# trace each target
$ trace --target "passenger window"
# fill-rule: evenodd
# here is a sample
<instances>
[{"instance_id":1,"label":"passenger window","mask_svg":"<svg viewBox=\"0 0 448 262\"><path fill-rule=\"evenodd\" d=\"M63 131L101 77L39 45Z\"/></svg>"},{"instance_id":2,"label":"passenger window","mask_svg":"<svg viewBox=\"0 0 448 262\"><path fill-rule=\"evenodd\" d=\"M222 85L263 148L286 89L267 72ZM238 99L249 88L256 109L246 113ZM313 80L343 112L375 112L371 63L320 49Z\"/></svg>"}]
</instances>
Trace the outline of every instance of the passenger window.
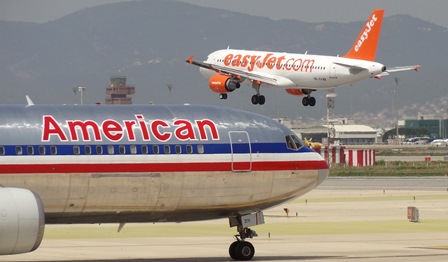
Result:
<instances>
[{"instance_id":1,"label":"passenger window","mask_svg":"<svg viewBox=\"0 0 448 262\"><path fill-rule=\"evenodd\" d=\"M199 154L203 154L204 152L204 146L202 145L197 145L197 149Z\"/></svg>"},{"instance_id":2,"label":"passenger window","mask_svg":"<svg viewBox=\"0 0 448 262\"><path fill-rule=\"evenodd\" d=\"M87 145L84 147L84 150L86 155L90 155L92 153L91 146Z\"/></svg>"},{"instance_id":3,"label":"passenger window","mask_svg":"<svg viewBox=\"0 0 448 262\"><path fill-rule=\"evenodd\" d=\"M96 154L101 155L103 154L103 147L101 145L97 145L96 148Z\"/></svg>"},{"instance_id":4,"label":"passenger window","mask_svg":"<svg viewBox=\"0 0 448 262\"><path fill-rule=\"evenodd\" d=\"M176 154L181 154L182 153L182 149L181 145L176 145L175 148Z\"/></svg>"},{"instance_id":5,"label":"passenger window","mask_svg":"<svg viewBox=\"0 0 448 262\"><path fill-rule=\"evenodd\" d=\"M125 154L126 153L126 149L124 145L119 145L119 153L121 154Z\"/></svg>"},{"instance_id":6,"label":"passenger window","mask_svg":"<svg viewBox=\"0 0 448 262\"><path fill-rule=\"evenodd\" d=\"M0 146L0 155L5 155L5 148L2 146Z\"/></svg>"},{"instance_id":7,"label":"passenger window","mask_svg":"<svg viewBox=\"0 0 448 262\"><path fill-rule=\"evenodd\" d=\"M137 152L136 146L134 145L130 145L130 150L131 154L136 154Z\"/></svg>"},{"instance_id":8,"label":"passenger window","mask_svg":"<svg viewBox=\"0 0 448 262\"><path fill-rule=\"evenodd\" d=\"M39 146L38 148L40 156L41 155L45 155L46 149L45 151L45 146Z\"/></svg>"},{"instance_id":9,"label":"passenger window","mask_svg":"<svg viewBox=\"0 0 448 262\"><path fill-rule=\"evenodd\" d=\"M113 155L114 153L114 146L113 145L109 145L108 148L108 154Z\"/></svg>"},{"instance_id":10,"label":"passenger window","mask_svg":"<svg viewBox=\"0 0 448 262\"><path fill-rule=\"evenodd\" d=\"M141 148L142 154L148 154L148 149L147 145L142 145Z\"/></svg>"},{"instance_id":11,"label":"passenger window","mask_svg":"<svg viewBox=\"0 0 448 262\"><path fill-rule=\"evenodd\" d=\"M53 155L57 155L57 147L55 146L51 146L50 149L50 154Z\"/></svg>"},{"instance_id":12,"label":"passenger window","mask_svg":"<svg viewBox=\"0 0 448 262\"><path fill-rule=\"evenodd\" d=\"M170 146L169 145L165 145L164 148L164 153L166 154L170 154Z\"/></svg>"},{"instance_id":13,"label":"passenger window","mask_svg":"<svg viewBox=\"0 0 448 262\"><path fill-rule=\"evenodd\" d=\"M16 146L16 149L15 150L17 155L22 155L22 147L20 146Z\"/></svg>"},{"instance_id":14,"label":"passenger window","mask_svg":"<svg viewBox=\"0 0 448 262\"><path fill-rule=\"evenodd\" d=\"M80 147L78 146L74 146L73 148L73 152L75 155L79 155L80 153Z\"/></svg>"},{"instance_id":15,"label":"passenger window","mask_svg":"<svg viewBox=\"0 0 448 262\"><path fill-rule=\"evenodd\" d=\"M29 155L33 155L34 153L34 147L32 146L27 146L27 154Z\"/></svg>"},{"instance_id":16,"label":"passenger window","mask_svg":"<svg viewBox=\"0 0 448 262\"><path fill-rule=\"evenodd\" d=\"M188 154L192 154L193 153L193 149L192 145L187 145L186 147L186 151Z\"/></svg>"},{"instance_id":17,"label":"passenger window","mask_svg":"<svg viewBox=\"0 0 448 262\"><path fill-rule=\"evenodd\" d=\"M159 146L157 145L153 145L153 154L159 154Z\"/></svg>"}]
</instances>

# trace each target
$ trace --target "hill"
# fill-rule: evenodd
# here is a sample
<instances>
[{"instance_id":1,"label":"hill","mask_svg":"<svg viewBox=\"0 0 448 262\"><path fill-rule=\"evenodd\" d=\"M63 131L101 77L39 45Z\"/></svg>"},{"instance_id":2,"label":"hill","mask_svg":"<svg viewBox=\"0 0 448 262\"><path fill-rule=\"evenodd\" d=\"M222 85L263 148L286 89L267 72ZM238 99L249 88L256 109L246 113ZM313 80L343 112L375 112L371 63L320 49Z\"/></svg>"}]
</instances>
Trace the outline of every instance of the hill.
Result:
<instances>
[{"instance_id":1,"label":"hill","mask_svg":"<svg viewBox=\"0 0 448 262\"><path fill-rule=\"evenodd\" d=\"M365 21L349 23L310 23L294 20L275 20L223 10L202 7L174 1L132 1L87 8L53 21L42 24L0 21L0 87L2 91L0 103L24 103L24 95L29 94L36 103L75 103L80 100L73 94L72 87L87 86L87 103L103 102L109 76L119 74L128 75L128 82L137 88L133 103L187 103L218 104L245 109L271 116L303 117L321 118L325 116L325 92L315 92L318 103L315 108L303 108L298 99L278 90L263 90L268 102L263 106L254 106L249 101L254 92L252 88L244 86L239 92L231 93L226 101L220 101L217 95L208 89L207 81L197 72L197 68L183 63L188 56L193 55L198 59L205 59L208 53L229 46L233 48L294 52L330 55L345 54L352 44ZM413 114L434 104L443 103L441 98L448 95L445 80L445 67L447 55L443 52L448 44L447 29L407 15L396 15L385 18L376 61L392 66L419 64L423 66L418 74L407 72L397 74L399 90L399 104L403 114ZM336 112L341 115L369 114L390 118L392 107L392 93L395 86L394 76L384 78L380 81L372 79L350 86L337 89ZM166 84L171 84L173 88L170 92Z\"/></svg>"}]
</instances>

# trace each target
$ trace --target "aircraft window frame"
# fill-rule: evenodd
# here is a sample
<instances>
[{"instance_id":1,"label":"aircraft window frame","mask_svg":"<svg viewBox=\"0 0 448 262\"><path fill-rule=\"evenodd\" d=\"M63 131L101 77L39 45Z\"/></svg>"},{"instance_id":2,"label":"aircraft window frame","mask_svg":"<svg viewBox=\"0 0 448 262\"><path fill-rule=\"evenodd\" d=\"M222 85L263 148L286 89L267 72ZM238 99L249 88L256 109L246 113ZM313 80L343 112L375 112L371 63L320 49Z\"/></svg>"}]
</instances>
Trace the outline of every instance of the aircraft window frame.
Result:
<instances>
[{"instance_id":1,"label":"aircraft window frame","mask_svg":"<svg viewBox=\"0 0 448 262\"><path fill-rule=\"evenodd\" d=\"M175 150L176 154L181 154L182 153L182 149L181 145L175 145Z\"/></svg>"},{"instance_id":2,"label":"aircraft window frame","mask_svg":"<svg viewBox=\"0 0 448 262\"><path fill-rule=\"evenodd\" d=\"M286 147L289 149L294 150L298 150L298 149L291 135L286 135L288 136L285 136L286 143Z\"/></svg>"},{"instance_id":3,"label":"aircraft window frame","mask_svg":"<svg viewBox=\"0 0 448 262\"><path fill-rule=\"evenodd\" d=\"M0 155L5 155L5 147L4 146L0 146Z\"/></svg>"},{"instance_id":4,"label":"aircraft window frame","mask_svg":"<svg viewBox=\"0 0 448 262\"><path fill-rule=\"evenodd\" d=\"M112 145L108 145L107 151L109 155L113 155L115 151L114 146Z\"/></svg>"},{"instance_id":5,"label":"aircraft window frame","mask_svg":"<svg viewBox=\"0 0 448 262\"><path fill-rule=\"evenodd\" d=\"M153 145L152 150L153 154L160 154L160 149L158 145Z\"/></svg>"},{"instance_id":6,"label":"aircraft window frame","mask_svg":"<svg viewBox=\"0 0 448 262\"><path fill-rule=\"evenodd\" d=\"M164 145L163 149L164 147L164 153L166 154L170 154L171 152L171 150L169 149L171 149L169 145Z\"/></svg>"},{"instance_id":7,"label":"aircraft window frame","mask_svg":"<svg viewBox=\"0 0 448 262\"><path fill-rule=\"evenodd\" d=\"M46 154L46 150L45 146L39 146L38 149L39 155L45 155Z\"/></svg>"},{"instance_id":8,"label":"aircraft window frame","mask_svg":"<svg viewBox=\"0 0 448 262\"><path fill-rule=\"evenodd\" d=\"M92 153L92 149L90 145L85 145L84 148L84 153L87 155L91 155Z\"/></svg>"},{"instance_id":9,"label":"aircraft window frame","mask_svg":"<svg viewBox=\"0 0 448 262\"><path fill-rule=\"evenodd\" d=\"M23 151L22 146L16 146L15 149L16 155L22 155L23 153Z\"/></svg>"},{"instance_id":10,"label":"aircraft window frame","mask_svg":"<svg viewBox=\"0 0 448 262\"><path fill-rule=\"evenodd\" d=\"M32 146L27 146L27 155L34 155L34 147Z\"/></svg>"},{"instance_id":11,"label":"aircraft window frame","mask_svg":"<svg viewBox=\"0 0 448 262\"><path fill-rule=\"evenodd\" d=\"M95 150L97 155L102 155L103 153L103 149L102 145L98 145L96 146L96 150Z\"/></svg>"},{"instance_id":12,"label":"aircraft window frame","mask_svg":"<svg viewBox=\"0 0 448 262\"><path fill-rule=\"evenodd\" d=\"M141 145L141 153L144 154L148 154L149 152L148 146L146 145Z\"/></svg>"},{"instance_id":13,"label":"aircraft window frame","mask_svg":"<svg viewBox=\"0 0 448 262\"><path fill-rule=\"evenodd\" d=\"M51 146L50 147L50 154L53 155L57 155L57 147L53 145Z\"/></svg>"},{"instance_id":14,"label":"aircraft window frame","mask_svg":"<svg viewBox=\"0 0 448 262\"><path fill-rule=\"evenodd\" d=\"M305 144L294 134L289 135L285 136L286 144L287 148L296 151L305 146Z\"/></svg>"},{"instance_id":15,"label":"aircraft window frame","mask_svg":"<svg viewBox=\"0 0 448 262\"><path fill-rule=\"evenodd\" d=\"M78 145L74 145L76 146L73 146L73 151L74 155L80 155L80 147Z\"/></svg>"},{"instance_id":16,"label":"aircraft window frame","mask_svg":"<svg viewBox=\"0 0 448 262\"><path fill-rule=\"evenodd\" d=\"M131 154L136 154L137 153L137 149L136 145L130 145L129 149Z\"/></svg>"},{"instance_id":17,"label":"aircraft window frame","mask_svg":"<svg viewBox=\"0 0 448 262\"><path fill-rule=\"evenodd\" d=\"M297 149L299 149L305 146L304 142L300 139L299 138L298 136L294 134L295 135L291 135L291 136L293 139L296 145Z\"/></svg>"},{"instance_id":18,"label":"aircraft window frame","mask_svg":"<svg viewBox=\"0 0 448 262\"><path fill-rule=\"evenodd\" d=\"M125 145L119 145L119 154L124 155L122 154L126 154L126 149Z\"/></svg>"},{"instance_id":19,"label":"aircraft window frame","mask_svg":"<svg viewBox=\"0 0 448 262\"><path fill-rule=\"evenodd\" d=\"M203 154L205 152L204 147L204 145L200 144L198 144L197 147L198 154Z\"/></svg>"},{"instance_id":20,"label":"aircraft window frame","mask_svg":"<svg viewBox=\"0 0 448 262\"><path fill-rule=\"evenodd\" d=\"M186 150L187 154L192 154L193 152L193 146L191 145L186 145Z\"/></svg>"}]
</instances>

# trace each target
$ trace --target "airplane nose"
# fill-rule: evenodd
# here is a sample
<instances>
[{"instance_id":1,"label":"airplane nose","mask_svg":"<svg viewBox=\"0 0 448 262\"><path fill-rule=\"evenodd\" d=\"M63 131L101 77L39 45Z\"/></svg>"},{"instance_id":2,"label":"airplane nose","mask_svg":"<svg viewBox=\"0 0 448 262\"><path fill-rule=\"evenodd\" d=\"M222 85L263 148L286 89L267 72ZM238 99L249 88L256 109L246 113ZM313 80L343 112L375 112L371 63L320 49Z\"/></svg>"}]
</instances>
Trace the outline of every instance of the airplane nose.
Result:
<instances>
[{"instance_id":1,"label":"airplane nose","mask_svg":"<svg viewBox=\"0 0 448 262\"><path fill-rule=\"evenodd\" d=\"M322 169L318 171L317 185L315 186L318 186L328 177L329 173L329 169Z\"/></svg>"}]
</instances>

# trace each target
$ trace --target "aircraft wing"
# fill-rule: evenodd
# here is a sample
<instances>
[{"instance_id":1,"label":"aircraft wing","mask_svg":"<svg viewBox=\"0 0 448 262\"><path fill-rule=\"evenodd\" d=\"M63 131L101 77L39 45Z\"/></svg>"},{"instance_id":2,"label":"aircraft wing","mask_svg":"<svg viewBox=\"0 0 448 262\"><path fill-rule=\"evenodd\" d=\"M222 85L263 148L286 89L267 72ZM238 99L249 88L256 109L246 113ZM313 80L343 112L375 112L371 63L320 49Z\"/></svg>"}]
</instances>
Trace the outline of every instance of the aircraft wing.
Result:
<instances>
[{"instance_id":1,"label":"aircraft wing","mask_svg":"<svg viewBox=\"0 0 448 262\"><path fill-rule=\"evenodd\" d=\"M379 77L389 75L389 73L404 71L415 70L417 73L420 66L421 65L415 65L411 66L404 66L388 68L386 71L378 75Z\"/></svg>"},{"instance_id":2,"label":"aircraft wing","mask_svg":"<svg viewBox=\"0 0 448 262\"><path fill-rule=\"evenodd\" d=\"M366 68L362 67L352 64L343 63L337 62L338 63L333 63L347 68L349 68L350 73L353 74L357 74L365 70L369 70Z\"/></svg>"},{"instance_id":3,"label":"aircraft wing","mask_svg":"<svg viewBox=\"0 0 448 262\"><path fill-rule=\"evenodd\" d=\"M186 61L188 63L214 71L220 74L224 74L237 76L250 79L251 80L259 81L265 83L276 86L293 84L293 82L287 78L270 74L259 72L255 73L243 70L236 69L212 64L205 62L197 61L193 60L193 57L189 57Z\"/></svg>"}]
</instances>

